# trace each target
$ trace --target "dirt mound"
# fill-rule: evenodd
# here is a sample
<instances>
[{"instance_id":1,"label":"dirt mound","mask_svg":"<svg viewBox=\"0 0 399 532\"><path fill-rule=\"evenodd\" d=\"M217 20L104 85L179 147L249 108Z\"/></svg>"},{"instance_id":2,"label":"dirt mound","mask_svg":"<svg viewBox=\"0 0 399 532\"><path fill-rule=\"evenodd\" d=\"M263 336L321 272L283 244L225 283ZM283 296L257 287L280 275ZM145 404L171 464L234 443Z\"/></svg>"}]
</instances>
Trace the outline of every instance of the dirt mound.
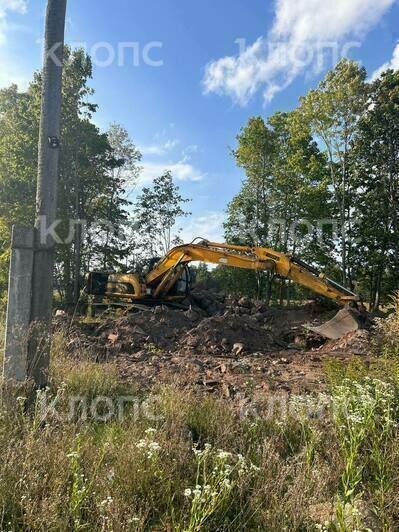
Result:
<instances>
[{"instance_id":1,"label":"dirt mound","mask_svg":"<svg viewBox=\"0 0 399 532\"><path fill-rule=\"evenodd\" d=\"M222 316L216 316L204 319L199 322L197 326L185 333L178 344L178 351L185 350L190 352L194 352L198 355L219 354L233 354L250 353L260 351L265 352L275 349L277 345L272 336L267 330L259 325L253 317L247 316L237 316L227 313Z\"/></svg>"},{"instance_id":2,"label":"dirt mound","mask_svg":"<svg viewBox=\"0 0 399 532\"><path fill-rule=\"evenodd\" d=\"M144 349L152 351L159 350L172 354L189 354L193 356L235 356L254 353L270 353L293 346L296 350L307 346L306 332L301 325L310 320L317 324L315 318L317 314L312 304L293 309L268 307L262 302L243 297L239 299L222 299L211 292L202 290L191 295L188 310L177 309L161 306L124 315L118 318L109 319L98 327L82 325L80 335L75 326L68 328L69 343L68 348L70 352L84 350L96 354L96 358L107 358L134 354Z\"/></svg>"},{"instance_id":3,"label":"dirt mound","mask_svg":"<svg viewBox=\"0 0 399 532\"><path fill-rule=\"evenodd\" d=\"M348 353L348 354L365 356L370 354L371 350L370 335L370 331L365 329L358 329L360 330L353 331L346 334L343 337L336 340L331 340L324 344L320 349L322 351Z\"/></svg>"},{"instance_id":4,"label":"dirt mound","mask_svg":"<svg viewBox=\"0 0 399 532\"><path fill-rule=\"evenodd\" d=\"M225 300L224 296L215 293L209 290L196 288L192 291L190 295L187 299L185 303L189 306L194 309L198 312L199 310L204 311L205 315L210 316L223 313L225 309Z\"/></svg>"},{"instance_id":5,"label":"dirt mound","mask_svg":"<svg viewBox=\"0 0 399 532\"><path fill-rule=\"evenodd\" d=\"M309 323L316 326L332 317L334 310L326 309L313 302L296 308L268 307L262 302L244 298L222 298L209 291L196 291L185 303L186 310L161 306L108 319L101 324L72 322L64 317L58 317L55 325L66 332L68 353L73 357L88 355L98 362L114 361L122 378L134 381L140 389L144 390L161 383L171 383L184 387L194 387L206 392L221 394L239 402L273 393L298 393L324 390L324 360L331 357L347 361L355 354L366 354L369 342L367 331L358 331L339 340L326 342L320 348L320 337L302 327Z\"/></svg>"},{"instance_id":6,"label":"dirt mound","mask_svg":"<svg viewBox=\"0 0 399 532\"><path fill-rule=\"evenodd\" d=\"M185 351L197 355L204 355L208 354L223 355L238 353L250 353L258 351L266 352L274 350L282 344L275 341L269 327L265 327L263 322L268 320L267 316L259 321L259 315L237 314L228 310L221 314L223 307L219 306L216 315L205 318L202 309L195 307L185 311L172 309L165 307L158 307L122 317L116 320L108 321L97 329L95 335L100 343L106 347L108 355L116 355L122 353L134 353L144 348L159 349L170 352L177 353Z\"/></svg>"},{"instance_id":7,"label":"dirt mound","mask_svg":"<svg viewBox=\"0 0 399 532\"><path fill-rule=\"evenodd\" d=\"M190 309L186 311L177 310L173 310L167 307L155 307L155 308L124 316L116 320L109 321L98 328L95 334L99 337L99 340L106 344L108 352L114 354L123 352L128 353L134 353L145 347L153 347L166 350L173 348L183 332L192 328L195 323L202 319L202 315L194 310Z\"/></svg>"}]
</instances>

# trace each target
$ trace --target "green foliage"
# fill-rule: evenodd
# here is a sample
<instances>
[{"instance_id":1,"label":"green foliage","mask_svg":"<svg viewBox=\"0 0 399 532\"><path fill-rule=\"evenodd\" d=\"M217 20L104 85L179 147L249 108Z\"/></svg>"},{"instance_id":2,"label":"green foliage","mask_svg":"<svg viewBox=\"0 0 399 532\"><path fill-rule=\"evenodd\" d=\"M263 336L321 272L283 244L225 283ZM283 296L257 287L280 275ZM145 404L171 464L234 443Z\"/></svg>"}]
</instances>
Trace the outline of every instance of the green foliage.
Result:
<instances>
[{"instance_id":1,"label":"green foliage","mask_svg":"<svg viewBox=\"0 0 399 532\"><path fill-rule=\"evenodd\" d=\"M140 155L123 128L113 125L108 134L101 133L91 120L98 107L90 101L94 91L87 85L92 75L91 59L81 50L72 51L66 48L64 65L60 156L57 218L62 221L57 228L58 236L65 241L72 229L72 237L57 247L56 268L56 287L64 304L69 305L78 298L79 284L83 271L92 266L114 267L120 264L128 253L127 247L121 244L120 230L127 219L128 200L125 193L125 187L134 185L139 169L137 165ZM40 119L41 73L36 73L27 91L21 94L15 85L0 92L0 290L4 290L7 282L8 254L11 226L16 223L32 225L34 216L37 167L37 149ZM82 231L79 220L85 220L86 232Z\"/></svg>"},{"instance_id":2,"label":"green foliage","mask_svg":"<svg viewBox=\"0 0 399 532\"><path fill-rule=\"evenodd\" d=\"M266 277L262 276L260 279L260 288L258 285L258 278L255 271L247 270L238 270L223 266L218 266L212 273L212 278L216 280L221 290L225 293L239 296L258 297L259 295L265 297L266 295Z\"/></svg>"},{"instance_id":3,"label":"green foliage","mask_svg":"<svg viewBox=\"0 0 399 532\"><path fill-rule=\"evenodd\" d=\"M240 454L236 456L230 452L221 450L214 450L210 444L206 443L203 450L193 447L196 465L196 474L195 485L191 488L186 488L184 493L189 501L189 509L187 521L181 529L188 532L194 532L201 529L205 526L209 526L212 521L216 523L221 521L228 510L232 497L233 491L239 489L250 477L252 472L260 469L251 463L247 463L246 459Z\"/></svg>"},{"instance_id":4,"label":"green foliage","mask_svg":"<svg viewBox=\"0 0 399 532\"><path fill-rule=\"evenodd\" d=\"M371 85L367 112L360 118L352 156L355 172L357 191L355 200L356 218L353 231L357 241L357 258L356 263L357 271L370 295L370 305L372 309L378 308L381 298L386 299L387 294L398 288L399 268L399 140L399 72L390 71L385 73Z\"/></svg>"},{"instance_id":5,"label":"green foliage","mask_svg":"<svg viewBox=\"0 0 399 532\"><path fill-rule=\"evenodd\" d=\"M353 205L356 192L352 169L350 163L350 148L356 134L360 116L365 111L367 98L366 71L355 62L347 59L341 59L333 70L327 73L325 79L321 81L317 89L309 91L307 95L302 98L299 111L301 118L322 145L328 165L328 184L333 190L334 203L333 208L338 215L340 226L340 247L342 278L343 284L351 283L352 277L352 260L355 255L352 244L351 230L354 218Z\"/></svg>"},{"instance_id":6,"label":"green foliage","mask_svg":"<svg viewBox=\"0 0 399 532\"><path fill-rule=\"evenodd\" d=\"M348 504L352 507L356 506L356 502L362 495L362 484L366 477L368 483L373 484L376 510L381 523L386 527L386 497L393 485L392 472L388 465L392 442L396 434L398 415L398 402L397 391L394 386L379 380L366 377L362 383L346 380L340 385L333 389L332 405L333 417L344 460L344 467L341 477L339 498L337 506L337 521L343 531L345 527L346 510Z\"/></svg>"},{"instance_id":7,"label":"green foliage","mask_svg":"<svg viewBox=\"0 0 399 532\"><path fill-rule=\"evenodd\" d=\"M172 174L169 171L164 174L154 179L152 187L144 187L135 205L135 210L134 227L137 233L137 241L138 245L148 257L162 256L166 254L172 245L176 245L180 243L179 234L181 229L174 227L179 218L187 216L189 213L183 209L183 205L190 200L184 198L180 193L179 187L174 183Z\"/></svg>"},{"instance_id":8,"label":"green foliage","mask_svg":"<svg viewBox=\"0 0 399 532\"><path fill-rule=\"evenodd\" d=\"M273 135L260 116L249 119L247 126L243 128L237 138L238 148L233 152L238 166L242 167L247 175L247 179L237 200L229 206L232 216L232 221L228 218L226 225L226 235L232 237L233 241L245 239L248 245L260 245L260 242L264 242L268 235L268 227L270 215L268 200L268 183L271 178L274 146ZM235 234L228 234L234 227L235 222Z\"/></svg>"},{"instance_id":9,"label":"green foliage","mask_svg":"<svg viewBox=\"0 0 399 532\"><path fill-rule=\"evenodd\" d=\"M89 236L86 240L84 254L86 262L106 271L110 271L124 267L127 258L130 254L130 243L126 237L129 232L129 224L128 209L131 204L129 195L137 182L141 168L138 165L141 159L140 153L130 138L126 129L117 124L111 124L107 134L107 140L112 151L113 162L110 169L110 174L107 178L104 194L98 197L94 202L94 206L99 218L93 220L95 226L89 232Z\"/></svg>"},{"instance_id":10,"label":"green foliage","mask_svg":"<svg viewBox=\"0 0 399 532\"><path fill-rule=\"evenodd\" d=\"M384 319L377 319L374 329L375 337L374 341L377 354L379 354L389 359L395 359L399 360L399 290L391 297L392 303L387 307L390 312L389 316Z\"/></svg>"},{"instance_id":11,"label":"green foliage","mask_svg":"<svg viewBox=\"0 0 399 532\"><path fill-rule=\"evenodd\" d=\"M238 165L244 169L246 176L240 191L228 206L228 213L225 229L226 240L234 243L258 245L269 247L286 252L297 253L305 257L310 256L312 261L326 262L331 248L331 235L318 226L318 220L329 218L329 192L326 177L326 162L312 138L310 129L302 123L298 112L278 113L270 117L267 124L261 117L251 118L238 136L238 146L234 153ZM272 292L272 275L268 273L249 273L245 275L237 272L224 274L231 280L230 284L239 286L244 279L249 281L251 293L270 299ZM247 288L247 284L241 288Z\"/></svg>"},{"instance_id":12,"label":"green foliage","mask_svg":"<svg viewBox=\"0 0 399 532\"><path fill-rule=\"evenodd\" d=\"M238 166L244 169L245 177L241 189L228 206L225 228L226 240L236 244L260 245L295 254L326 270L328 275L355 290L362 296L370 298L370 309L375 310L398 287L399 269L399 244L398 205L399 189L398 72L388 71L372 84L366 83L366 71L353 61L342 59L325 77L316 88L301 98L299 107L288 113L276 113L268 118L267 122L260 117L252 117L237 137L238 145L233 153ZM249 283L251 292L270 300L273 293L271 274L255 274ZM222 275L226 286L234 286L235 293L248 288L248 276L235 272ZM287 286L280 294L280 298L291 299Z\"/></svg>"}]
</instances>

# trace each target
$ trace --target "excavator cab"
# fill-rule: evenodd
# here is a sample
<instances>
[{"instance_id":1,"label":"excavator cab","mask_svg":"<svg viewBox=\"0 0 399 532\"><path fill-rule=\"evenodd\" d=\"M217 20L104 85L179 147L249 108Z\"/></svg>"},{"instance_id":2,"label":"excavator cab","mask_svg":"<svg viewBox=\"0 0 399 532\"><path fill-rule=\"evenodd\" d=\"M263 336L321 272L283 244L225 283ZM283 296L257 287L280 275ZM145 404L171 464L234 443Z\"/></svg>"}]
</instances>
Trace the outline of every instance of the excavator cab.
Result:
<instances>
[{"instance_id":1,"label":"excavator cab","mask_svg":"<svg viewBox=\"0 0 399 532\"><path fill-rule=\"evenodd\" d=\"M156 258L141 268L139 273L121 273L93 271L86 275L86 281L85 292L91 299L93 304L99 306L121 306L126 307L135 302L139 302L145 305L154 305L170 301L181 301L188 297L191 291L193 278L189 265L184 265L179 273L178 277L168 291L168 294L164 297L154 297L154 291L156 287L152 287L146 283L146 276L160 260Z\"/></svg>"}]
</instances>

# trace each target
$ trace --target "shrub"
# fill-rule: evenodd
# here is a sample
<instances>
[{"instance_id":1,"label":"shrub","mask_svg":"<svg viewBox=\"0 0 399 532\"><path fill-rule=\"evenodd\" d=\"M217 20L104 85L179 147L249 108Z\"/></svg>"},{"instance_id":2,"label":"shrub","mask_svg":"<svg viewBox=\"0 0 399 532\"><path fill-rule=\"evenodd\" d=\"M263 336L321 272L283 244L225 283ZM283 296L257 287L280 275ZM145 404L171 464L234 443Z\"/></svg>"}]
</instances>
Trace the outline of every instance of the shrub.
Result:
<instances>
[{"instance_id":1,"label":"shrub","mask_svg":"<svg viewBox=\"0 0 399 532\"><path fill-rule=\"evenodd\" d=\"M392 297L392 302L389 308L391 312L387 318L383 319L378 319L376 322L375 333L375 347L378 354L381 354L387 357L399 357L399 290Z\"/></svg>"}]
</instances>

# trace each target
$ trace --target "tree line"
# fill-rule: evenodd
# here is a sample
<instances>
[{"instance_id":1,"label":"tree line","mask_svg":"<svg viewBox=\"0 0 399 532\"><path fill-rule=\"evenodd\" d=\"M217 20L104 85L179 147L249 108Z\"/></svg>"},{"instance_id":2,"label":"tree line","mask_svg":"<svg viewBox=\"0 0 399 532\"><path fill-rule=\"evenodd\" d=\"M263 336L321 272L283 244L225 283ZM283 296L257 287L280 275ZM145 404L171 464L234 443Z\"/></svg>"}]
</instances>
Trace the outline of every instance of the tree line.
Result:
<instances>
[{"instance_id":1,"label":"tree line","mask_svg":"<svg viewBox=\"0 0 399 532\"><path fill-rule=\"evenodd\" d=\"M54 286L55 294L60 304L68 308L78 302L85 272L95 269L118 270L137 267L152 255L161 255L179 235L174 225L177 218L185 214L183 207L185 202L169 171L154 177L153 185L142 188L141 193L135 193L140 175L141 154L124 127L114 123L103 133L92 121L98 107L92 100L95 92L88 86L92 75L92 59L83 51L66 48L63 81L60 160L59 175L57 224L55 228L57 238ZM15 84L0 91L0 298L5 299L8 280L11 229L13 224L33 225L35 206L38 143L42 78L38 71L26 91L21 93Z\"/></svg>"},{"instance_id":2,"label":"tree line","mask_svg":"<svg viewBox=\"0 0 399 532\"><path fill-rule=\"evenodd\" d=\"M265 246L296 255L325 270L331 277L361 294L375 310L399 284L399 72L388 70L372 82L368 81L366 70L354 62L343 58L315 88L302 97L294 111L276 113L266 119L260 116L252 117L239 133L233 156L245 175L239 192L227 206L225 226L225 240L236 244ZM64 67L57 233L60 237L56 258L55 281L56 296L65 307L71 307L78 301L84 273L93 269L110 270L140 269L147 259L163 255L173 244L182 243L175 222L188 214L184 198L169 171L154 177L152 183L137 190L140 173L141 153L123 126L113 123L105 133L92 120L97 110L89 83L92 73L91 58L83 51L66 49ZM11 226L16 223L32 225L34 216L41 89L42 79L39 71L24 93L14 85L0 91L0 297L6 297ZM199 268L199 277L215 280L226 291L282 301L302 297L300 289L283 280L276 281L272 273L240 271L219 267L211 273Z\"/></svg>"},{"instance_id":3,"label":"tree line","mask_svg":"<svg viewBox=\"0 0 399 532\"><path fill-rule=\"evenodd\" d=\"M399 284L399 72L388 70L374 81L368 82L366 70L353 61L342 59L313 90L301 97L297 108L287 113L275 113L266 120L259 116L250 118L237 137L237 147L232 151L237 164L246 173L241 189L228 206L225 227L226 240L239 244L268 246L280 251L298 255L314 265L324 268L331 277L359 293L376 309ZM272 283L274 275L249 272L238 272L219 267L212 275L231 291L251 293L257 297L291 299L293 289L288 282Z\"/></svg>"}]
</instances>

